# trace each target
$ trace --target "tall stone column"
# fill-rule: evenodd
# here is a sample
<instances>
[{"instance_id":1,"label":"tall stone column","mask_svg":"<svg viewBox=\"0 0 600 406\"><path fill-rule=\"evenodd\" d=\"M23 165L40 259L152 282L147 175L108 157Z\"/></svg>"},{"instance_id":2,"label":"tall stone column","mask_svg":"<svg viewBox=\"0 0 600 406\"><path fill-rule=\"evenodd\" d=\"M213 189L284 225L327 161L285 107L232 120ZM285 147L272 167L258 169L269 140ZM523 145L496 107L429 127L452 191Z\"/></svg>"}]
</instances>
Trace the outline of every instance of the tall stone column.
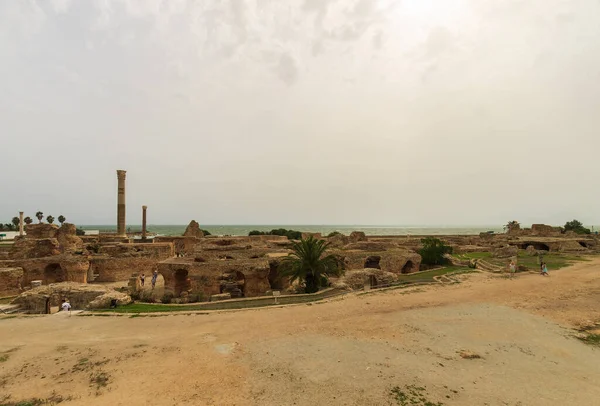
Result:
<instances>
[{"instance_id":1,"label":"tall stone column","mask_svg":"<svg viewBox=\"0 0 600 406\"><path fill-rule=\"evenodd\" d=\"M24 213L25 212L21 211L19 213L20 224L19 222L19 235L22 236L24 235Z\"/></svg>"},{"instance_id":2,"label":"tall stone column","mask_svg":"<svg viewBox=\"0 0 600 406\"><path fill-rule=\"evenodd\" d=\"M117 216L117 232L119 236L126 237L126 207L125 188L126 170L117 170L118 184L118 193Z\"/></svg>"},{"instance_id":3,"label":"tall stone column","mask_svg":"<svg viewBox=\"0 0 600 406\"><path fill-rule=\"evenodd\" d=\"M145 206L142 206L142 240L146 240L146 236L147 232L146 226L147 222L146 223L147 217L147 206L143 205Z\"/></svg>"}]
</instances>

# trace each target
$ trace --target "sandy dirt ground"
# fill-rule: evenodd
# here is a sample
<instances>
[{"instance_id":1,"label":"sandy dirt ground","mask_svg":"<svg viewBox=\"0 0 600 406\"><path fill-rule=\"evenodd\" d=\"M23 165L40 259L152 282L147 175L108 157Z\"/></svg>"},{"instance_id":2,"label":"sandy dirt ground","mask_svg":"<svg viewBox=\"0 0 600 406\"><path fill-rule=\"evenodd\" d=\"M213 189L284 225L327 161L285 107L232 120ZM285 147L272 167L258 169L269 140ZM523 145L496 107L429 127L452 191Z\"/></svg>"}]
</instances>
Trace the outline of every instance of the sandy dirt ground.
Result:
<instances>
[{"instance_id":1,"label":"sandy dirt ground","mask_svg":"<svg viewBox=\"0 0 600 406\"><path fill-rule=\"evenodd\" d=\"M64 400L60 405L402 405L414 399L416 405L600 405L600 348L592 347L573 337L576 328L600 321L600 258L552 273L549 278L527 273L512 280L488 274L469 274L460 284L354 294L324 302L283 307L186 315L164 315L149 317L89 317L61 314L0 319L0 405L32 398Z\"/></svg>"}]
</instances>

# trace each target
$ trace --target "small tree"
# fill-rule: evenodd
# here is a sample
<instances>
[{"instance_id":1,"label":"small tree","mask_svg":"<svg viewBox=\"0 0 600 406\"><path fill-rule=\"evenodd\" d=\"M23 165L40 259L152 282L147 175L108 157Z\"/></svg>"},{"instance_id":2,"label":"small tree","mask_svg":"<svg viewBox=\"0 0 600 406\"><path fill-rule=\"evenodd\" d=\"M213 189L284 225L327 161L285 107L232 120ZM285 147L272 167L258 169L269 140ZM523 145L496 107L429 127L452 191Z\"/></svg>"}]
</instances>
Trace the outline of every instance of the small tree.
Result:
<instances>
[{"instance_id":1,"label":"small tree","mask_svg":"<svg viewBox=\"0 0 600 406\"><path fill-rule=\"evenodd\" d=\"M338 265L336 257L332 255L325 255L329 245L323 240L317 240L312 235L306 239L302 239L298 242L292 244L292 253L287 257L283 259L279 267L281 275L290 277L290 283L296 280L305 281L305 293L314 293L318 291L320 286L325 286L329 275L340 275L344 272Z\"/></svg>"},{"instance_id":2,"label":"small tree","mask_svg":"<svg viewBox=\"0 0 600 406\"><path fill-rule=\"evenodd\" d=\"M33 222L32 218L28 216L24 218L24 220L25 224L29 225L30 224Z\"/></svg>"},{"instance_id":3,"label":"small tree","mask_svg":"<svg viewBox=\"0 0 600 406\"><path fill-rule=\"evenodd\" d=\"M520 224L518 221L514 220L513 221L509 221L506 225L503 226L503 228L505 232L509 232L514 229L518 229L520 228Z\"/></svg>"},{"instance_id":4,"label":"small tree","mask_svg":"<svg viewBox=\"0 0 600 406\"><path fill-rule=\"evenodd\" d=\"M13 217L12 220L12 224L16 227L14 228L19 228L20 222L20 221L19 217Z\"/></svg>"},{"instance_id":5,"label":"small tree","mask_svg":"<svg viewBox=\"0 0 600 406\"><path fill-rule=\"evenodd\" d=\"M36 216L40 224L41 224L44 216L43 212L39 211L37 211L35 216Z\"/></svg>"},{"instance_id":6,"label":"small tree","mask_svg":"<svg viewBox=\"0 0 600 406\"><path fill-rule=\"evenodd\" d=\"M586 228L580 221L576 220L572 220L572 221L567 222L563 228L565 232L569 231L573 231L578 234L589 234L591 233L590 229Z\"/></svg>"},{"instance_id":7,"label":"small tree","mask_svg":"<svg viewBox=\"0 0 600 406\"><path fill-rule=\"evenodd\" d=\"M426 265L442 265L448 263L448 261L444 255L451 254L453 250L452 247L445 245L440 239L429 237L421 240L423 247L418 252L422 258L422 263Z\"/></svg>"},{"instance_id":8,"label":"small tree","mask_svg":"<svg viewBox=\"0 0 600 406\"><path fill-rule=\"evenodd\" d=\"M63 223L67 220L66 219L63 215L59 215L58 220L62 227Z\"/></svg>"},{"instance_id":9,"label":"small tree","mask_svg":"<svg viewBox=\"0 0 600 406\"><path fill-rule=\"evenodd\" d=\"M51 215L48 215L46 219L49 224L52 224L54 222L55 218Z\"/></svg>"}]
</instances>

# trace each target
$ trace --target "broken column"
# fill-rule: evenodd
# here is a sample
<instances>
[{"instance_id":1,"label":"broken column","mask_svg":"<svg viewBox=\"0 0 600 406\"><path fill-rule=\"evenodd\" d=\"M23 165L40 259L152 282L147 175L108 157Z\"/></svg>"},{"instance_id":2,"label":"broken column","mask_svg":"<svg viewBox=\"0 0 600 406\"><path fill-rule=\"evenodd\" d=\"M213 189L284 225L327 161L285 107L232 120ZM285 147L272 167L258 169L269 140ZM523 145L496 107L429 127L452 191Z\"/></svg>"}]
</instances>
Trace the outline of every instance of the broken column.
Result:
<instances>
[{"instance_id":1,"label":"broken column","mask_svg":"<svg viewBox=\"0 0 600 406\"><path fill-rule=\"evenodd\" d=\"M142 206L142 240L146 240L147 231L146 226L147 223L146 222L147 206L143 205L145 206Z\"/></svg>"},{"instance_id":2,"label":"broken column","mask_svg":"<svg viewBox=\"0 0 600 406\"><path fill-rule=\"evenodd\" d=\"M117 170L118 184L118 194L117 217L117 233L119 236L126 237L126 213L125 190L125 186L126 170Z\"/></svg>"},{"instance_id":3,"label":"broken column","mask_svg":"<svg viewBox=\"0 0 600 406\"><path fill-rule=\"evenodd\" d=\"M24 235L24 213L25 212L21 211L19 213L19 220L20 218L19 227L19 235L22 236Z\"/></svg>"}]
</instances>

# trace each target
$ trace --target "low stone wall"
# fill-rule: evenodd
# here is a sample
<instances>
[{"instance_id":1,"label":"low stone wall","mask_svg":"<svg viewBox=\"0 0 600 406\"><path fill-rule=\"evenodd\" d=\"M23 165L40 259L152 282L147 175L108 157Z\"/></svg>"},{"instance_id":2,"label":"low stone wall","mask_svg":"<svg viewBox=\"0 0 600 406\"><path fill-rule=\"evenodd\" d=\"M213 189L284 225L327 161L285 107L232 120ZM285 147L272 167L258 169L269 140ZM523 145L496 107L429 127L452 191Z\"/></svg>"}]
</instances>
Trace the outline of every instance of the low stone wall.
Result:
<instances>
[{"instance_id":1,"label":"low stone wall","mask_svg":"<svg viewBox=\"0 0 600 406\"><path fill-rule=\"evenodd\" d=\"M116 299L119 305L125 305L131 302L131 298L127 295L118 292L113 289L97 285L91 285L66 282L37 287L23 293L11 302L18 305L29 313L46 314L50 307L61 306L63 299L67 299L71 305L73 310L84 309L96 300L95 308L106 307L106 302L110 303L110 298ZM104 297L107 300L97 300Z\"/></svg>"}]
</instances>

